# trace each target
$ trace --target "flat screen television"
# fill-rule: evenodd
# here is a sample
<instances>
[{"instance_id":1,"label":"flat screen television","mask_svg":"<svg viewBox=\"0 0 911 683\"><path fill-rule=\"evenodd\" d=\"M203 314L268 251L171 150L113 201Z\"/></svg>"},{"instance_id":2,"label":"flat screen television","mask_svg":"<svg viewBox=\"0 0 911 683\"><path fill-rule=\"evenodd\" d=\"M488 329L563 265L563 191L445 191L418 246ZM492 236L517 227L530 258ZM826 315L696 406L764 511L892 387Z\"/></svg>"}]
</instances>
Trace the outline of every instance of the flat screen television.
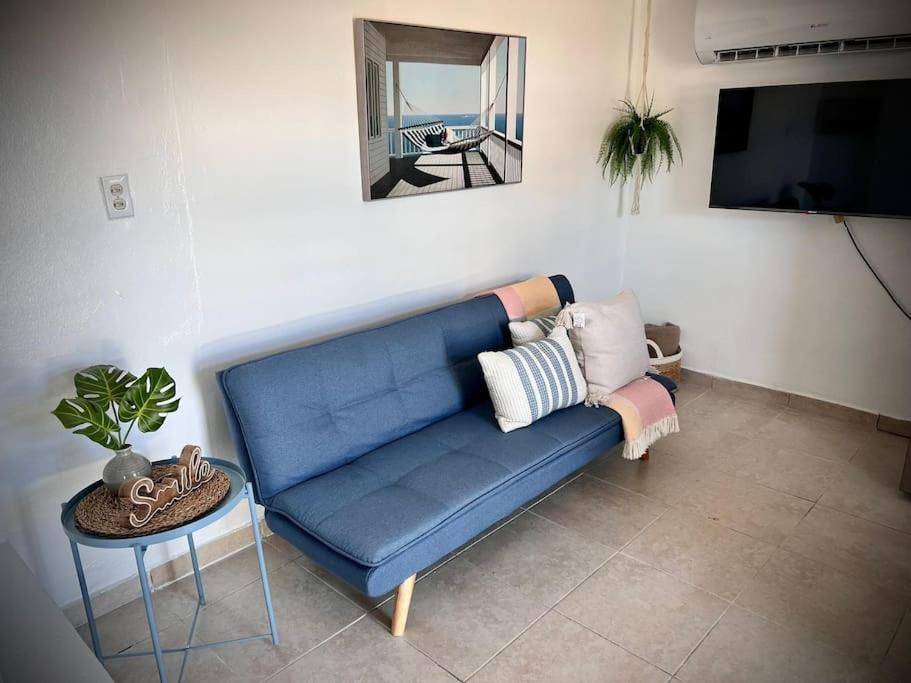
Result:
<instances>
[{"instance_id":1,"label":"flat screen television","mask_svg":"<svg viewBox=\"0 0 911 683\"><path fill-rule=\"evenodd\" d=\"M911 216L911 79L878 80L722 89L719 94L710 200L710 207L902 218Z\"/></svg>"}]
</instances>

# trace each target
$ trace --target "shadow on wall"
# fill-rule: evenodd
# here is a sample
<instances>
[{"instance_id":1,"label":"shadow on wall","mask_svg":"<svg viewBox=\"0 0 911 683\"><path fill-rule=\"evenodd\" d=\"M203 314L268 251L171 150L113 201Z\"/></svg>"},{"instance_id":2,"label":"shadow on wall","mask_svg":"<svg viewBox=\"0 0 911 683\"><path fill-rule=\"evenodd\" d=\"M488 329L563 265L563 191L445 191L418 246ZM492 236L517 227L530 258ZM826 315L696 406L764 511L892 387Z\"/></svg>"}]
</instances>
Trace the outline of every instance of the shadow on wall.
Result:
<instances>
[{"instance_id":1,"label":"shadow on wall","mask_svg":"<svg viewBox=\"0 0 911 683\"><path fill-rule=\"evenodd\" d=\"M79 370L95 362L124 363L121 349L114 342L100 342L89 349L81 348L56 357L46 364L39 376L23 373L18 367L0 367L5 401L0 421L0 433L6 446L0 449L0 471L2 475L2 498L0 504L2 515L2 537L7 538L14 527L24 530L27 538L39 539L47 528L47 518L59 517L61 500L57 492L59 475L93 467L110 456L103 448L86 449L80 440L65 430L51 413L61 398L74 395L73 376ZM50 580L43 563L35 553L36 543L18 544L16 549L44 583ZM23 467L22 452L30 452L27 467ZM36 507L33 501L47 499L47 505ZM32 444L41 444L41 452L34 452Z\"/></svg>"},{"instance_id":2,"label":"shadow on wall","mask_svg":"<svg viewBox=\"0 0 911 683\"><path fill-rule=\"evenodd\" d=\"M500 281L470 287L462 280L350 307L239 335L208 344L201 348L194 361L200 398L203 403L208 442L212 453L236 461L236 452L229 433L220 391L216 379L216 373L229 367L248 361L289 350L308 346L348 334L381 326L470 298L476 293L521 280L533 276L527 273Z\"/></svg>"}]
</instances>

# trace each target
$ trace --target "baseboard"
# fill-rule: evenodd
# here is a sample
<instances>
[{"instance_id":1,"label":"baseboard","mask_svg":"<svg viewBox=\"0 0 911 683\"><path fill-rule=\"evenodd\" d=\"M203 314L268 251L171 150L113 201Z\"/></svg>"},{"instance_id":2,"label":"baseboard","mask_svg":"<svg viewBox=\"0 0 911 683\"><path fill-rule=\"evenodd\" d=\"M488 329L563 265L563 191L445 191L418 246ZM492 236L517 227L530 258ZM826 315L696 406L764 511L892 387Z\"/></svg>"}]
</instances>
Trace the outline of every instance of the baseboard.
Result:
<instances>
[{"instance_id":1,"label":"baseboard","mask_svg":"<svg viewBox=\"0 0 911 683\"><path fill-rule=\"evenodd\" d=\"M878 415L877 428L878 430L898 435L907 438L911 438L911 421L892 417L884 415Z\"/></svg>"},{"instance_id":2,"label":"baseboard","mask_svg":"<svg viewBox=\"0 0 911 683\"><path fill-rule=\"evenodd\" d=\"M252 527L249 523L196 548L201 568L205 567L246 548L254 543ZM134 576L91 595L92 607L97 618L120 607L141 596L138 579ZM191 574L193 569L188 551L182 554L148 570L153 592ZM81 598L63 607L64 614L75 628L84 625L87 621ZM260 526L264 538L272 533L261 519Z\"/></svg>"},{"instance_id":3,"label":"baseboard","mask_svg":"<svg viewBox=\"0 0 911 683\"><path fill-rule=\"evenodd\" d=\"M862 426L911 438L911 421L886 416L804 395L756 385L687 368L682 368L684 381L735 397L756 401L779 407L787 407L849 422Z\"/></svg>"}]
</instances>

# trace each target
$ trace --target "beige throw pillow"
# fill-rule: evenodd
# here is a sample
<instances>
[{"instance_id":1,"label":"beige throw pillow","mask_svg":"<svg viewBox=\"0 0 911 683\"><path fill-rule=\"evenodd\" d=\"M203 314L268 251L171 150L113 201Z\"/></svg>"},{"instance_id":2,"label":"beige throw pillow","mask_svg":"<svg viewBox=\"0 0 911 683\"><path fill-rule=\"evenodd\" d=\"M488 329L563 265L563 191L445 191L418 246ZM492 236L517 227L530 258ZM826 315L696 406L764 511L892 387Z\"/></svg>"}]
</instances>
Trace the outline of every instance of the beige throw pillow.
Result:
<instances>
[{"instance_id":1,"label":"beige throw pillow","mask_svg":"<svg viewBox=\"0 0 911 683\"><path fill-rule=\"evenodd\" d=\"M587 404L603 404L614 391L634 380L643 376L649 368L649 360L640 308L635 294L629 290L625 290L618 295L603 302L567 304L558 317L557 323L567 328L571 342L588 387Z\"/></svg>"}]
</instances>

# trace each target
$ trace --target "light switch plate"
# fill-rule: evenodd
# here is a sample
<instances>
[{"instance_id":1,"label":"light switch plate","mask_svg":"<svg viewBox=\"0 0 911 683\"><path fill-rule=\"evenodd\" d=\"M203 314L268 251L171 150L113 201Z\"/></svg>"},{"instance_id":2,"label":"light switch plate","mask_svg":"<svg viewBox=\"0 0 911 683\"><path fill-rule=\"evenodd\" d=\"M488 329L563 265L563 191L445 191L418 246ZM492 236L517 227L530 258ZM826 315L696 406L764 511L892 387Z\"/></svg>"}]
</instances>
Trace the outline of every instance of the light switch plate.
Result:
<instances>
[{"instance_id":1,"label":"light switch plate","mask_svg":"<svg viewBox=\"0 0 911 683\"><path fill-rule=\"evenodd\" d=\"M130 217L134 216L133 203L129 185L129 179L127 174L101 177L101 183L107 212L109 219L114 219Z\"/></svg>"}]
</instances>

